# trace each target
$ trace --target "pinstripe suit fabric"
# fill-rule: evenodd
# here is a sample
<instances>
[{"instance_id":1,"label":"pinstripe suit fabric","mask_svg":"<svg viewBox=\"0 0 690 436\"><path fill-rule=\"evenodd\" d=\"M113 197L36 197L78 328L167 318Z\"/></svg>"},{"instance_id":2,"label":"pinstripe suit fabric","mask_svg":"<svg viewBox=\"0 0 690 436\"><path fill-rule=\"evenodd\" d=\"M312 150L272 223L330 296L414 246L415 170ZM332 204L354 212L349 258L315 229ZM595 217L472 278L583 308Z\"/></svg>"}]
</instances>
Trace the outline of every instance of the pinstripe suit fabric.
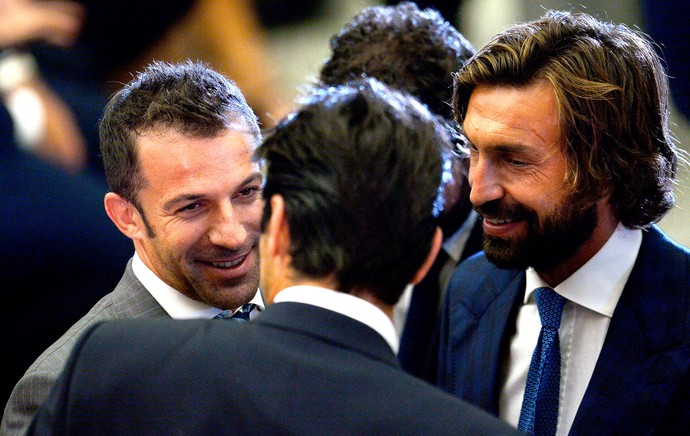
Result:
<instances>
[{"instance_id":1,"label":"pinstripe suit fabric","mask_svg":"<svg viewBox=\"0 0 690 436\"><path fill-rule=\"evenodd\" d=\"M82 332L93 324L103 320L137 318L169 318L169 316L137 279L132 270L132 260L130 259L121 280L112 292L106 295L83 317L78 321L61 337L40 355L28 369L15 387L5 408L0 431L1 435L20 435L25 432L38 407L46 398L63 368L74 345Z\"/></svg>"}]
</instances>

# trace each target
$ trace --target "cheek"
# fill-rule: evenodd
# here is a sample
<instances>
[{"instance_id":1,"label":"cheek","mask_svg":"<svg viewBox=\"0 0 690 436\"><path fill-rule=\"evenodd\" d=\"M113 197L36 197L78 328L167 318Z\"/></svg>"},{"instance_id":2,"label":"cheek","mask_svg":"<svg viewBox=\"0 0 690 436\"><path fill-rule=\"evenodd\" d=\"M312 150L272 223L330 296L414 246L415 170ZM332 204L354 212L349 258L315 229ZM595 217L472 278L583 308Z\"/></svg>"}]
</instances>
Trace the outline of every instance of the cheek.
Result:
<instances>
[{"instance_id":1,"label":"cheek","mask_svg":"<svg viewBox=\"0 0 690 436\"><path fill-rule=\"evenodd\" d=\"M174 254L184 257L189 250L194 247L202 244L207 232L206 226L199 223L192 224L186 223L185 225L179 226L174 229L169 229L170 231L160 238L159 245L162 245L166 251L173 253L173 256L178 257Z\"/></svg>"},{"instance_id":2,"label":"cheek","mask_svg":"<svg viewBox=\"0 0 690 436\"><path fill-rule=\"evenodd\" d=\"M542 219L547 216L551 216L555 211L563 206L565 202L568 202L568 191L559 184L559 186L544 186L523 203L536 212L538 216Z\"/></svg>"},{"instance_id":3,"label":"cheek","mask_svg":"<svg viewBox=\"0 0 690 436\"><path fill-rule=\"evenodd\" d=\"M242 211L242 221L246 227L255 231L260 231L260 224L262 213L263 213L264 203L263 201L258 201L254 204L253 204Z\"/></svg>"}]
</instances>

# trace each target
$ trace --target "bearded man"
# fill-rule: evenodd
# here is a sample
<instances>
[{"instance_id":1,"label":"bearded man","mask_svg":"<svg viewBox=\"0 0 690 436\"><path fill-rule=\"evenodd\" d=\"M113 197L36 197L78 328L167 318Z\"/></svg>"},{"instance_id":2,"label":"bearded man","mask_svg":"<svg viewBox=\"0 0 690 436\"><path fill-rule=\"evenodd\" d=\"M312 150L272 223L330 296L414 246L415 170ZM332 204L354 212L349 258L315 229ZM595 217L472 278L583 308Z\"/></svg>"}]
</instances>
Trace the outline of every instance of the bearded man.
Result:
<instances>
[{"instance_id":1,"label":"bearded man","mask_svg":"<svg viewBox=\"0 0 690 436\"><path fill-rule=\"evenodd\" d=\"M669 106L667 76L651 41L641 33L582 14L551 11L538 20L510 27L498 35L462 68L455 79L453 103L457 119L469 141L471 201L483 220L484 252L459 265L446 292L441 323L438 380L440 387L493 413L528 434L687 434L690 420L690 252L669 239L655 224L674 206L673 187L679 155L668 129Z\"/></svg>"}]
</instances>

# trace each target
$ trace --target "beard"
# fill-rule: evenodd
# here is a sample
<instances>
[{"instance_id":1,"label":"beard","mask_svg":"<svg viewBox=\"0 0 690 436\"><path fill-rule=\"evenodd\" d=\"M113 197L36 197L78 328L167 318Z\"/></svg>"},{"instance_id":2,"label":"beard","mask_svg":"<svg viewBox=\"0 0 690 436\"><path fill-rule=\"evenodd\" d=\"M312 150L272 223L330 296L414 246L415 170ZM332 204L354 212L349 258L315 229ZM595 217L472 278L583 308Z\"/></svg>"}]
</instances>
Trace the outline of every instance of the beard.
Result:
<instances>
[{"instance_id":1,"label":"beard","mask_svg":"<svg viewBox=\"0 0 690 436\"><path fill-rule=\"evenodd\" d=\"M549 214L543 217L541 223L536 212L520 204L507 205L495 200L476 207L478 213L496 218L527 221L527 234L512 238L505 238L484 234L483 247L487 259L499 268L508 269L524 269L531 267L540 272L550 272L570 258L591 236L598 223L596 203L589 202L585 204L576 201L571 195L562 202Z\"/></svg>"}]
</instances>

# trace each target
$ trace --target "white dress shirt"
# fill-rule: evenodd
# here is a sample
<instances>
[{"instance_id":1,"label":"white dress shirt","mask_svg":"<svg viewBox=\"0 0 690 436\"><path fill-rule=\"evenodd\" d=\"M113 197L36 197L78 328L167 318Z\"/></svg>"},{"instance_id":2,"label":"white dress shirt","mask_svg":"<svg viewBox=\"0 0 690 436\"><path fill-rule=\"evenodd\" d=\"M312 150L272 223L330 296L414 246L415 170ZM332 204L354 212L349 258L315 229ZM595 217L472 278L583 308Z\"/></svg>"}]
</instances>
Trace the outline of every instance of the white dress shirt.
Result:
<instances>
[{"instance_id":1,"label":"white dress shirt","mask_svg":"<svg viewBox=\"0 0 690 436\"><path fill-rule=\"evenodd\" d=\"M566 299L559 331L561 354L561 376L557 435L567 435L570 429L585 392L604 342L612 315L637 258L642 239L642 230L629 230L619 223L613 234L600 250L585 264L562 283L555 287L555 291ZM499 397L499 417L517 428L531 358L541 329L541 324L534 296L534 289L548 286L532 268L526 270L526 289L523 304L518 313L515 337L511 340L509 357L505 367L506 375Z\"/></svg>"},{"instance_id":2,"label":"white dress shirt","mask_svg":"<svg viewBox=\"0 0 690 436\"><path fill-rule=\"evenodd\" d=\"M211 319L222 311L221 309L211 306L204 302L194 300L181 293L168 285L151 271L143 262L135 251L132 264L133 271L136 277L153 297L173 319ZM255 310L250 313L250 318L253 319L264 306L263 300L260 291L258 290L251 302L257 304L259 310Z\"/></svg>"},{"instance_id":3,"label":"white dress shirt","mask_svg":"<svg viewBox=\"0 0 690 436\"><path fill-rule=\"evenodd\" d=\"M399 348L399 338L391 320L383 311L374 305L362 299L349 294L315 286L292 286L282 290L274 297L274 304L282 302L294 302L313 305L342 314L358 321L370 327L380 334L389 345L396 355Z\"/></svg>"}]
</instances>

